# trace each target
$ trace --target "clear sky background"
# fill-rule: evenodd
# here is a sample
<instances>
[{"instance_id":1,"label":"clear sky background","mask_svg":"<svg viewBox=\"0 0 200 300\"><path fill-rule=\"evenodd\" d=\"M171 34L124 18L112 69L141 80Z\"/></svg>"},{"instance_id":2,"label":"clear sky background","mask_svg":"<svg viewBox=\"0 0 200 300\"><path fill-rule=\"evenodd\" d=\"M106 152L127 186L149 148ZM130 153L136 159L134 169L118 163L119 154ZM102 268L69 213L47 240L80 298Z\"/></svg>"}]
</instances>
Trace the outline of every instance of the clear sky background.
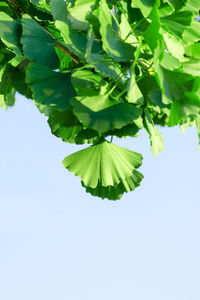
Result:
<instances>
[{"instance_id":1,"label":"clear sky background","mask_svg":"<svg viewBox=\"0 0 200 300\"><path fill-rule=\"evenodd\" d=\"M142 171L145 177L140 187L133 192L127 194L119 201L102 200L86 194L80 183L79 178L68 172L61 163L64 157L84 147L66 144L51 134L45 118L30 101L19 96L16 105L7 111L0 110L0 284L0 299L5 300L148 300L200 300L200 294L200 175L200 155L196 130L192 128L182 135L179 128L161 129L165 142L165 150L154 159L151 153L147 134L142 131L138 139L114 140L117 144L142 153L144 157Z\"/></svg>"}]
</instances>

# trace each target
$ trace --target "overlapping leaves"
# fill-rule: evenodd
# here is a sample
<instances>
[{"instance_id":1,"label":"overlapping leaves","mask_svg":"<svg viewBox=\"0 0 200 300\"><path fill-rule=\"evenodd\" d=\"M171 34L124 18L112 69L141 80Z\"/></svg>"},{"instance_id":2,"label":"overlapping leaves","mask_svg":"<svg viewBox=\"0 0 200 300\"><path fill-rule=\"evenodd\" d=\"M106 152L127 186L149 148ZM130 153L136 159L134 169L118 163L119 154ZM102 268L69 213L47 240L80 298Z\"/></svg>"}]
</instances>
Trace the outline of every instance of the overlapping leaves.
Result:
<instances>
[{"instance_id":1,"label":"overlapping leaves","mask_svg":"<svg viewBox=\"0 0 200 300\"><path fill-rule=\"evenodd\" d=\"M16 91L32 99L40 111L46 115L52 133L66 142L78 144L93 144L90 147L70 155L63 162L65 167L81 178L81 182L86 191L93 195L114 200L118 199L126 192L134 190L141 182L143 175L136 170L143 162L140 154L117 146L107 141L111 137L136 137L143 126L149 135L152 153L156 155L163 150L163 139L156 126L174 126L179 124L182 130L195 125L200 137L200 23L198 19L200 4L199 0L142 0L119 1L63 0L37 1L19 0L17 1L1 1L0 10L0 104L4 108L14 105Z\"/></svg>"}]
</instances>

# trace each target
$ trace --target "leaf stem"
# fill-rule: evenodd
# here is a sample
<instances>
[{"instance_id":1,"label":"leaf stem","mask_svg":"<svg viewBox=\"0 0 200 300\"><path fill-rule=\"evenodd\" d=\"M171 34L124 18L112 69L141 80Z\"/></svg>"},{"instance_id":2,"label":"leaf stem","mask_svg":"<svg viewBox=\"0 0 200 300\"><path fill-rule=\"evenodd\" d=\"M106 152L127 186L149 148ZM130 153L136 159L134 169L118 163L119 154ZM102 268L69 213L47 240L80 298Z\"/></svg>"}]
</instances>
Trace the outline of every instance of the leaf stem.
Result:
<instances>
[{"instance_id":1,"label":"leaf stem","mask_svg":"<svg viewBox=\"0 0 200 300\"><path fill-rule=\"evenodd\" d=\"M77 64L81 63L80 62L78 57L73 53L63 44L59 41L57 40L55 43L55 47L59 48L62 52L66 54L73 59L73 61Z\"/></svg>"}]
</instances>

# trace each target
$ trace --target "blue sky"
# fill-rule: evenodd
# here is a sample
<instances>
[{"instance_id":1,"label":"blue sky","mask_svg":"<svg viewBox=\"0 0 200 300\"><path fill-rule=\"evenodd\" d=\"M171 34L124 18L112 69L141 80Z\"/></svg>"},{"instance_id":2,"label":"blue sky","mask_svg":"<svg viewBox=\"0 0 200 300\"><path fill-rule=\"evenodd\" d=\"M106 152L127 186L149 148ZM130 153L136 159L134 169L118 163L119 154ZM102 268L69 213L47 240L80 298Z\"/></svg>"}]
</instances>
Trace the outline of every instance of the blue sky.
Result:
<instances>
[{"instance_id":1,"label":"blue sky","mask_svg":"<svg viewBox=\"0 0 200 300\"><path fill-rule=\"evenodd\" d=\"M199 183L200 155L196 130L192 128L182 135L179 128L161 129L165 142L165 150L155 158L150 153L148 136L143 131L138 139L114 140L117 144L142 153L144 157L143 165L141 169L145 177L140 188L131 193L126 194L121 200L116 202L95 198L86 193L80 184L80 180L65 170L61 163L64 157L82 148L62 142L51 134L45 117L39 113L31 101L19 96L15 107L6 111L0 110L0 136L1 140L0 155L0 299L5 300L58 300L123 300L200 300L200 220L199 216L200 210Z\"/></svg>"}]
</instances>

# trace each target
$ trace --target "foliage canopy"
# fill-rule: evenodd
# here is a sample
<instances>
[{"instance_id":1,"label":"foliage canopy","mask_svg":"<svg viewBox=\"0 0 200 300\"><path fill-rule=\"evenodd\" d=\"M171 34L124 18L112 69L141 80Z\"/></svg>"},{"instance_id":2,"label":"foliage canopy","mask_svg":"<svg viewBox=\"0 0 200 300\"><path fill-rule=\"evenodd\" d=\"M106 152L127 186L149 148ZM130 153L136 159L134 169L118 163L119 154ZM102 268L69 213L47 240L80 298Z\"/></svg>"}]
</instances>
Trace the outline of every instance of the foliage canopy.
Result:
<instances>
[{"instance_id":1,"label":"foliage canopy","mask_svg":"<svg viewBox=\"0 0 200 300\"><path fill-rule=\"evenodd\" d=\"M16 91L33 100L39 111L48 117L48 123L54 135L69 143L92 145L65 158L62 162L66 168L81 178L82 186L92 195L113 200L119 199L126 192L131 191L140 185L143 175L136 170L142 165L142 154L112 144L112 136L136 138L143 127L149 135L152 154L156 155L163 150L163 139L155 125L166 126L180 125L183 131L190 126L196 126L200 137L200 24L198 17L200 6L199 0L125 0L121 1L109 0L8 0L0 2L0 102L3 109L14 105Z\"/></svg>"}]
</instances>

